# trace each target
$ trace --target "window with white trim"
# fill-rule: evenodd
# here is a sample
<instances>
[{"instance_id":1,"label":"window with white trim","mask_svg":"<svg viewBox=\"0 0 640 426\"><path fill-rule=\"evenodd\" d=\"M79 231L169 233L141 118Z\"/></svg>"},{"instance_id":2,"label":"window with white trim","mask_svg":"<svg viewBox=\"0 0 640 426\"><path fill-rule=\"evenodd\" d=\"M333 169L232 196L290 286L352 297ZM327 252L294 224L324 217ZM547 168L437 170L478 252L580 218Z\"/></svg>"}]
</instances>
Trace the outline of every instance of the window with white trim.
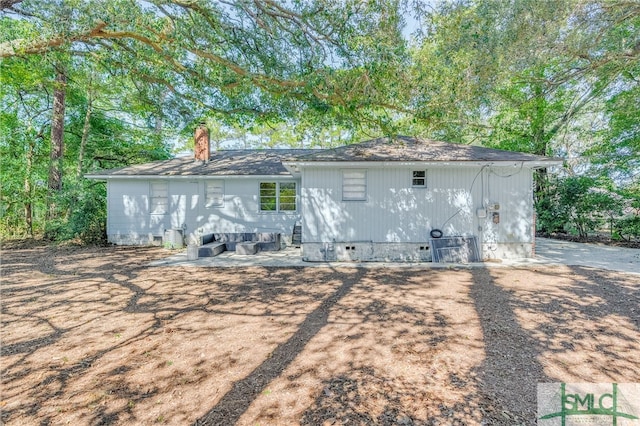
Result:
<instances>
[{"instance_id":1,"label":"window with white trim","mask_svg":"<svg viewBox=\"0 0 640 426\"><path fill-rule=\"evenodd\" d=\"M279 182L278 201L278 211L296 211L296 182Z\"/></svg>"},{"instance_id":2,"label":"window with white trim","mask_svg":"<svg viewBox=\"0 0 640 426\"><path fill-rule=\"evenodd\" d=\"M168 186L167 182L151 182L150 185L150 214L164 215L168 213Z\"/></svg>"},{"instance_id":3,"label":"window with white trim","mask_svg":"<svg viewBox=\"0 0 640 426\"><path fill-rule=\"evenodd\" d=\"M342 175L342 199L345 201L361 201L366 200L367 194L367 170L352 169L350 170L343 170Z\"/></svg>"},{"instance_id":4,"label":"window with white trim","mask_svg":"<svg viewBox=\"0 0 640 426\"><path fill-rule=\"evenodd\" d=\"M260 204L260 211L269 212L283 212L296 211L297 201L297 190L295 182L260 182L259 192Z\"/></svg>"},{"instance_id":5,"label":"window with white trim","mask_svg":"<svg viewBox=\"0 0 640 426\"><path fill-rule=\"evenodd\" d=\"M412 187L423 188L427 186L426 174L426 170L415 170L413 171L412 172Z\"/></svg>"},{"instance_id":6,"label":"window with white trim","mask_svg":"<svg viewBox=\"0 0 640 426\"><path fill-rule=\"evenodd\" d=\"M218 207L223 206L224 202L224 181L220 180L210 181L205 181L205 207Z\"/></svg>"}]
</instances>

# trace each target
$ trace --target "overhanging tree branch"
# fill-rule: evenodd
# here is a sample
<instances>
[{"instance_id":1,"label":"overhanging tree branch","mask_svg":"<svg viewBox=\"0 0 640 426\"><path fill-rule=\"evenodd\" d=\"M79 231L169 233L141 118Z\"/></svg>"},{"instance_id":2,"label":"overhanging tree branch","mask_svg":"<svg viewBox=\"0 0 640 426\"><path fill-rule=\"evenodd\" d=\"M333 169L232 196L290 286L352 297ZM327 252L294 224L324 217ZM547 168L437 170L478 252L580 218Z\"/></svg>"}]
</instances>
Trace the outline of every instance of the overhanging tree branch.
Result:
<instances>
[{"instance_id":1,"label":"overhanging tree branch","mask_svg":"<svg viewBox=\"0 0 640 426\"><path fill-rule=\"evenodd\" d=\"M81 32L68 36L58 36L45 40L34 40L18 39L0 43L0 58L6 58L16 56L44 53L53 48L60 47L67 43L87 41L93 38L98 38L102 31L108 24L100 20L93 28L87 31Z\"/></svg>"},{"instance_id":2,"label":"overhanging tree branch","mask_svg":"<svg viewBox=\"0 0 640 426\"><path fill-rule=\"evenodd\" d=\"M11 8L15 5L22 2L24 0L0 0L0 11Z\"/></svg>"}]
</instances>

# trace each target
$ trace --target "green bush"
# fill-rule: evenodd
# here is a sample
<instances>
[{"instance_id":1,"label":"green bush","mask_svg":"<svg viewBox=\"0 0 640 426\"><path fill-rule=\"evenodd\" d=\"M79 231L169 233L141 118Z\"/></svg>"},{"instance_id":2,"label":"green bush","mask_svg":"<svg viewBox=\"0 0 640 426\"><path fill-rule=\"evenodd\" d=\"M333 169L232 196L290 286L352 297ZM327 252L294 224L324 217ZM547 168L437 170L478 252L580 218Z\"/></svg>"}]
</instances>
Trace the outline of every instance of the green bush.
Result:
<instances>
[{"instance_id":1,"label":"green bush","mask_svg":"<svg viewBox=\"0 0 640 426\"><path fill-rule=\"evenodd\" d=\"M106 188L104 183L85 181L74 183L66 187L54 201L58 207L58 214L55 220L48 221L46 226L45 237L50 240L59 241L78 239L84 244L106 244Z\"/></svg>"},{"instance_id":2,"label":"green bush","mask_svg":"<svg viewBox=\"0 0 640 426\"><path fill-rule=\"evenodd\" d=\"M572 176L550 180L544 193L539 195L536 205L538 221L538 228L542 233L565 232L577 235L581 238L586 238L589 234L599 230L606 224L614 222L615 218L621 215L624 199L619 195L607 189L604 183L597 179L585 176Z\"/></svg>"},{"instance_id":3,"label":"green bush","mask_svg":"<svg viewBox=\"0 0 640 426\"><path fill-rule=\"evenodd\" d=\"M70 216L69 226L73 235L81 240L84 244L105 244L107 240L106 235L106 221L107 217L106 206L106 191L104 191L104 183L89 190L84 191L77 201L78 201Z\"/></svg>"},{"instance_id":4,"label":"green bush","mask_svg":"<svg viewBox=\"0 0 640 426\"><path fill-rule=\"evenodd\" d=\"M629 241L633 238L640 238L640 216L636 214L636 215L626 217L615 221L614 226L614 230L615 234L621 238Z\"/></svg>"}]
</instances>

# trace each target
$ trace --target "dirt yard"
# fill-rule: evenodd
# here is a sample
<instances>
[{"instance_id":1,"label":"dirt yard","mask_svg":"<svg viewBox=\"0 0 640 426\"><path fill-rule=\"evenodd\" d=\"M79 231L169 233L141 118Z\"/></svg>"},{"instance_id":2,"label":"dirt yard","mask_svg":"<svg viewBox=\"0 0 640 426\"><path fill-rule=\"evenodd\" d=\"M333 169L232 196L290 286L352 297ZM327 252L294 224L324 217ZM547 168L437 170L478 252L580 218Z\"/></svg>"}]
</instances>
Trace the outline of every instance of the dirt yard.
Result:
<instances>
[{"instance_id":1,"label":"dirt yard","mask_svg":"<svg viewBox=\"0 0 640 426\"><path fill-rule=\"evenodd\" d=\"M9 425L187 424L208 425L336 425L351 424L414 425L535 424L537 382L640 382L640 280L637 276L578 267L495 268L477 269L242 268L148 267L150 261L168 255L158 248L60 248L42 247L15 249L5 247L2 253L0 392L1 423Z\"/></svg>"}]
</instances>

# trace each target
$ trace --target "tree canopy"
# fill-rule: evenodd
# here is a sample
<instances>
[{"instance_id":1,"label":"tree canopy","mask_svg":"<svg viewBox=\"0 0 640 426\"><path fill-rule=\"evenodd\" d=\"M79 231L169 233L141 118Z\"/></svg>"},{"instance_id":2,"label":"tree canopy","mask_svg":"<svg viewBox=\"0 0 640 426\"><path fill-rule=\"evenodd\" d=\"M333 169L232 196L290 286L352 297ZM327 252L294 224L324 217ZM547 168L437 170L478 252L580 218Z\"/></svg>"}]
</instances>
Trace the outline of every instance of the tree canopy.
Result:
<instances>
[{"instance_id":1,"label":"tree canopy","mask_svg":"<svg viewBox=\"0 0 640 426\"><path fill-rule=\"evenodd\" d=\"M433 1L407 0L292 0L112 0L0 0L0 33L2 194L0 233L5 236L50 230L53 238L66 238L99 231L105 208L96 201L104 188L80 178L85 171L166 158L175 147L185 146L197 122L206 121L216 135L216 143L243 147L328 146L384 135L405 134L561 157L566 160L558 178L585 178L578 185L541 174L537 177L537 208L561 213L558 204L595 187L622 199L617 217L637 216L637 200L640 196L640 142L637 116L640 103L640 3L636 0L560 0L545 3L534 0ZM558 228L557 224L539 213L543 230ZM79 217L95 217L96 221L76 226ZM566 215L564 228L577 221Z\"/></svg>"}]
</instances>

